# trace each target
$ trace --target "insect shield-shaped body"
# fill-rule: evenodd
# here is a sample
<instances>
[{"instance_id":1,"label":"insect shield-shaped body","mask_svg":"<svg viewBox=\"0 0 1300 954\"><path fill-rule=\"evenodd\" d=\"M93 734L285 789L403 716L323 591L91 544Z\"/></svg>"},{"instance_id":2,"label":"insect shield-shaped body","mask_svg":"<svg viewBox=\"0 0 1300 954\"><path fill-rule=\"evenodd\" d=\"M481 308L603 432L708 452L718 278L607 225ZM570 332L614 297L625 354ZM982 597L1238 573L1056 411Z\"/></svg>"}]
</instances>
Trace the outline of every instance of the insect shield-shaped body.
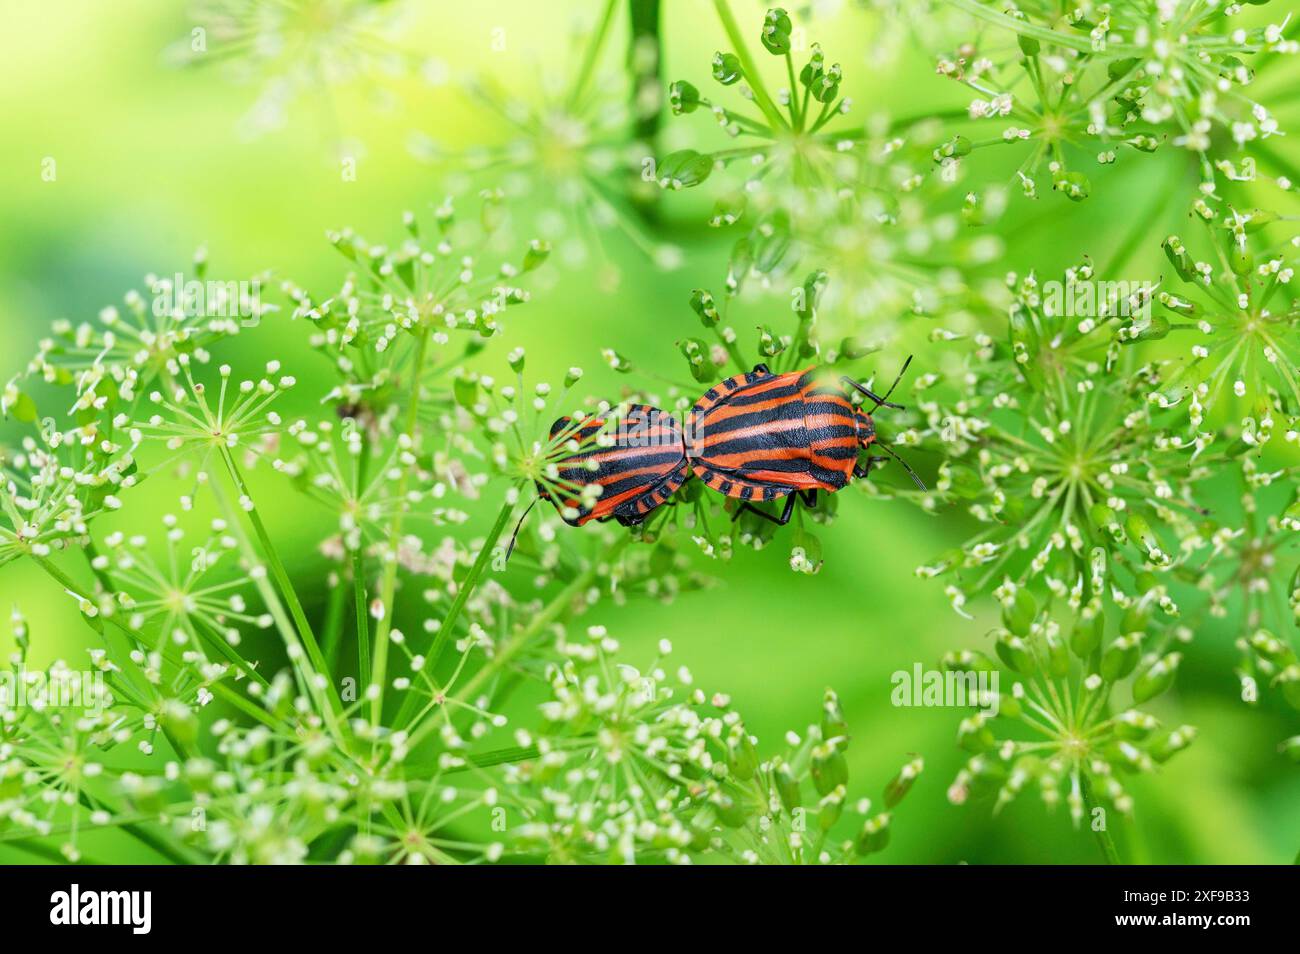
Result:
<instances>
[{"instance_id":1,"label":"insect shield-shaped body","mask_svg":"<svg viewBox=\"0 0 1300 954\"><path fill-rule=\"evenodd\" d=\"M859 466L859 452L877 440L871 415L852 404L842 389L824 378L813 368L778 375L759 364L753 371L731 377L710 389L694 405L687 420L686 453L693 472L711 489L743 502L735 515L748 511L782 525L789 521L797 494L811 507L817 491L834 492L846 486L852 477L866 475L874 458ZM751 505L786 497L786 506L779 517ZM866 389L846 378L845 383L867 393Z\"/></svg>"},{"instance_id":2,"label":"insect shield-shaped body","mask_svg":"<svg viewBox=\"0 0 1300 954\"><path fill-rule=\"evenodd\" d=\"M629 526L642 522L651 510L665 502L687 480L688 470L681 426L674 417L648 405L632 404L619 420L610 421L592 418L579 421L567 416L556 420L550 431L554 479L536 482L540 497L553 503L566 523L577 527L591 520L614 520Z\"/></svg>"}]
</instances>

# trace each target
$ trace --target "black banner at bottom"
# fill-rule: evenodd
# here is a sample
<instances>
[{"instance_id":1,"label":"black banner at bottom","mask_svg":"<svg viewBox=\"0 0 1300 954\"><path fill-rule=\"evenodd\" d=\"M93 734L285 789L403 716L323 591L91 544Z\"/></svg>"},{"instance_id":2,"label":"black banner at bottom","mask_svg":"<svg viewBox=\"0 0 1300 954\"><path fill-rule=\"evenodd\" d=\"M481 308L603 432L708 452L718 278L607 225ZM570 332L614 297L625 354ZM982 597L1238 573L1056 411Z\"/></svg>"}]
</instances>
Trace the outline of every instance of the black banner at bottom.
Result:
<instances>
[{"instance_id":1,"label":"black banner at bottom","mask_svg":"<svg viewBox=\"0 0 1300 954\"><path fill-rule=\"evenodd\" d=\"M465 932L484 927L495 940L513 929L523 938L543 925L588 931L604 916L626 929L645 917L647 931L678 905L695 910L692 920L723 918L729 933L750 924L766 934L782 918L804 931L836 911L827 922L867 938L873 928L918 930L929 939L1007 938L1042 924L1064 940L1108 934L1165 935L1183 942L1195 932L1224 944L1256 931L1272 936L1293 924L1300 895L1300 869L1283 867L1153 867L1131 868L1039 867L873 867L835 869L679 868L572 869L507 867L410 870L383 868L310 868L14 867L5 872L0 907L8 936L94 934L123 941L273 941L373 942L390 931L408 932L460 924Z\"/></svg>"}]
</instances>

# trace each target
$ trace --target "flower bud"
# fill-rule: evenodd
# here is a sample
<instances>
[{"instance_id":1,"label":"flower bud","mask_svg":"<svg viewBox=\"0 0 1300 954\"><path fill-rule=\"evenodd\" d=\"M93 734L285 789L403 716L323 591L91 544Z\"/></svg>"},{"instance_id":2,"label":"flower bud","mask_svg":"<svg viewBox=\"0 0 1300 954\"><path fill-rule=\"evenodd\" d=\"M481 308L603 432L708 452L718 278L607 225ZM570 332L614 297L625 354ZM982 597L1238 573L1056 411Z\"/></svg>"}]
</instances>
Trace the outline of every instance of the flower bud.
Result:
<instances>
[{"instance_id":1,"label":"flower bud","mask_svg":"<svg viewBox=\"0 0 1300 954\"><path fill-rule=\"evenodd\" d=\"M1080 619L1076 624L1070 639L1070 648L1078 658L1086 660L1100 647L1105 625L1105 619L1101 612L1097 612L1089 618Z\"/></svg>"},{"instance_id":2,"label":"flower bud","mask_svg":"<svg viewBox=\"0 0 1300 954\"><path fill-rule=\"evenodd\" d=\"M1003 630L996 638L995 647L998 656L1007 667L1020 674L1029 675L1034 673L1037 668L1032 652L1028 644L1024 640Z\"/></svg>"},{"instance_id":3,"label":"flower bud","mask_svg":"<svg viewBox=\"0 0 1300 954\"><path fill-rule=\"evenodd\" d=\"M704 289L698 288L693 290L690 300L690 306L696 313L705 327L714 327L718 324L720 317L712 294Z\"/></svg>"},{"instance_id":4,"label":"flower bud","mask_svg":"<svg viewBox=\"0 0 1300 954\"><path fill-rule=\"evenodd\" d=\"M884 800L886 808L893 808L904 798L924 768L924 760L918 756L907 763L887 785L884 791Z\"/></svg>"},{"instance_id":5,"label":"flower bud","mask_svg":"<svg viewBox=\"0 0 1300 954\"><path fill-rule=\"evenodd\" d=\"M530 242L522 263L522 270L526 272L534 270L542 265L547 259L551 250L551 244L543 240L535 239Z\"/></svg>"},{"instance_id":6,"label":"flower bud","mask_svg":"<svg viewBox=\"0 0 1300 954\"><path fill-rule=\"evenodd\" d=\"M839 785L846 784L848 780L848 769L847 762L840 750L839 742L829 741L815 747L812 751L811 766L811 773L815 788L820 795L825 795Z\"/></svg>"},{"instance_id":7,"label":"flower bud","mask_svg":"<svg viewBox=\"0 0 1300 954\"><path fill-rule=\"evenodd\" d=\"M976 754L988 751L996 745L996 739L992 731L987 725L989 718L986 713L981 712L960 721L958 731L958 743L960 747L969 752Z\"/></svg>"},{"instance_id":8,"label":"flower bud","mask_svg":"<svg viewBox=\"0 0 1300 954\"><path fill-rule=\"evenodd\" d=\"M1194 727L1187 725L1183 725L1159 737L1149 745L1148 752L1155 761L1161 763L1165 762L1175 754L1189 746L1196 736L1196 731Z\"/></svg>"},{"instance_id":9,"label":"flower bud","mask_svg":"<svg viewBox=\"0 0 1300 954\"><path fill-rule=\"evenodd\" d=\"M715 52L712 64L712 74L715 80L725 86L732 85L742 78L743 71L738 57L730 53Z\"/></svg>"},{"instance_id":10,"label":"flower bud","mask_svg":"<svg viewBox=\"0 0 1300 954\"><path fill-rule=\"evenodd\" d=\"M847 749L848 725L835 692L828 688L824 696L821 726L823 739L830 740L840 738L846 740L840 744Z\"/></svg>"},{"instance_id":11,"label":"flower bud","mask_svg":"<svg viewBox=\"0 0 1300 954\"><path fill-rule=\"evenodd\" d=\"M1181 654L1174 651L1159 659L1136 678L1133 687L1133 698L1136 703L1142 703L1163 693L1171 687L1176 676Z\"/></svg>"},{"instance_id":12,"label":"flower bud","mask_svg":"<svg viewBox=\"0 0 1300 954\"><path fill-rule=\"evenodd\" d=\"M1127 676L1136 666L1140 656L1140 634L1128 633L1117 638L1105 650L1102 655L1100 673L1103 679L1112 683Z\"/></svg>"},{"instance_id":13,"label":"flower bud","mask_svg":"<svg viewBox=\"0 0 1300 954\"><path fill-rule=\"evenodd\" d=\"M713 171L714 161L712 157L690 149L682 149L669 154L657 163L657 181L661 188L675 190L694 187L707 180Z\"/></svg>"},{"instance_id":14,"label":"flower bud","mask_svg":"<svg viewBox=\"0 0 1300 954\"><path fill-rule=\"evenodd\" d=\"M972 144L968 139L962 136L956 136L934 149L932 155L933 160L937 165L949 158L959 158L969 155L972 149Z\"/></svg>"},{"instance_id":15,"label":"flower bud","mask_svg":"<svg viewBox=\"0 0 1300 954\"><path fill-rule=\"evenodd\" d=\"M880 851L889 844L890 813L882 813L866 821L854 844L854 851L861 856Z\"/></svg>"},{"instance_id":16,"label":"flower bud","mask_svg":"<svg viewBox=\"0 0 1300 954\"><path fill-rule=\"evenodd\" d=\"M818 804L818 826L824 832L832 828L842 815L844 801L847 793L846 786L840 785L824 797Z\"/></svg>"},{"instance_id":17,"label":"flower bud","mask_svg":"<svg viewBox=\"0 0 1300 954\"><path fill-rule=\"evenodd\" d=\"M782 8L769 8L765 17L760 38L763 45L772 55L784 55L790 51L792 24L787 12Z\"/></svg>"},{"instance_id":18,"label":"flower bud","mask_svg":"<svg viewBox=\"0 0 1300 954\"><path fill-rule=\"evenodd\" d=\"M1037 612L1036 601L1026 588L1018 587L1011 600L1003 605L1002 614L1004 626L1017 636L1028 636Z\"/></svg>"},{"instance_id":19,"label":"flower bud","mask_svg":"<svg viewBox=\"0 0 1300 954\"><path fill-rule=\"evenodd\" d=\"M712 796L709 800L715 811L720 823L727 827L734 828L742 827L746 823L747 813L742 803L727 793L719 791Z\"/></svg>"},{"instance_id":20,"label":"flower bud","mask_svg":"<svg viewBox=\"0 0 1300 954\"><path fill-rule=\"evenodd\" d=\"M737 727L738 731L734 732L728 751L728 767L733 775L743 781L748 781L753 778L758 765L758 757L749 734L741 727Z\"/></svg>"},{"instance_id":21,"label":"flower bud","mask_svg":"<svg viewBox=\"0 0 1300 954\"><path fill-rule=\"evenodd\" d=\"M708 345L703 341L697 338L687 338L678 342L678 347L683 356L687 359L692 375L697 382L704 383L711 382L715 377L715 370L710 358L710 351Z\"/></svg>"},{"instance_id":22,"label":"flower bud","mask_svg":"<svg viewBox=\"0 0 1300 954\"><path fill-rule=\"evenodd\" d=\"M686 81L676 81L669 85L669 103L674 116L694 112L702 102L698 89L692 84Z\"/></svg>"},{"instance_id":23,"label":"flower bud","mask_svg":"<svg viewBox=\"0 0 1300 954\"><path fill-rule=\"evenodd\" d=\"M783 762L774 769L773 776L779 797L784 808L788 813L792 813L802 805L801 795L799 782L788 765Z\"/></svg>"}]
</instances>

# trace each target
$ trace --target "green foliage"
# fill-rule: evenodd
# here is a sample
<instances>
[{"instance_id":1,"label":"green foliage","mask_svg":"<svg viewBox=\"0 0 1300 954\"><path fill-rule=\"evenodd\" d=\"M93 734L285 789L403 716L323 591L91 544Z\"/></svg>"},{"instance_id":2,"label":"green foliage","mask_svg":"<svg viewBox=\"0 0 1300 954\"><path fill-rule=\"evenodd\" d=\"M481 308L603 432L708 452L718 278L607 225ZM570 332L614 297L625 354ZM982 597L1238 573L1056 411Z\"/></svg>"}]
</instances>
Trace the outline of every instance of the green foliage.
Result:
<instances>
[{"instance_id":1,"label":"green foliage","mask_svg":"<svg viewBox=\"0 0 1300 954\"><path fill-rule=\"evenodd\" d=\"M0 392L0 568L44 574L84 624L85 662L46 662L53 635L14 609L10 666L0 683L0 845L51 844L75 862L102 833L117 832L174 862L620 862L855 863L889 852L891 835L919 839L921 756L881 753L890 734L826 689L820 721L776 739L768 713L694 684L705 638L722 644L737 675L755 644L829 653L803 589L857 561L871 570L837 591L857 629L917 657L939 648L945 684L969 686L949 802L989 800L996 815L1028 788L1095 835L1106 861L1127 860L1106 819L1163 796L1199 730L1181 686L1189 670L1258 719L1271 779L1299 758L1300 311L1295 294L1294 164L1275 145L1281 129L1264 103L1290 95L1297 45L1274 5L1093 4L993 3L872 4L882 39L910 36L973 101L940 106L896 92L853 108L884 50L795 9L736 18L726 0L640 37L621 76L605 73L622 28L622 4L604 3L560 82L525 83L487 58L453 93L478 124L468 149L419 133L410 148L436 172L427 194L478 192L478 204L439 199L384 242L335 228L299 278L215 279L203 252L191 268L205 295L154 274L117 306L54 324ZM887 406L873 406L870 474L777 527L691 481L638 526L568 526L606 492L561 467L578 451L604 448L634 402L684 415L710 385L762 362L778 373L814 368L883 394L908 355L918 360ZM395 4L210 0L180 58L192 67L222 60L261 85L249 126L276 127L287 105L330 100L351 85L397 97L438 68L405 48ZM915 571L957 615L916 638L894 619L868 617L908 575L881 539L848 539L846 511L884 512L934 557ZM709 600L757 573L808 616L772 635L731 621ZM667 603L690 667L612 637ZM655 84L662 47L708 22L711 62L672 59L690 78ZM528 327L566 268L582 283L563 326ZM633 295L663 304L646 336L615 334ZM1166 191L1140 196L1124 174L1164 163ZM1087 258L1071 230L1100 214L1108 241ZM1033 208L1045 209L1057 243L1037 241ZM608 299L628 250L633 289ZM787 675L755 654L764 681ZM272 528L291 509L294 535ZM603 355L592 376L573 363Z\"/></svg>"}]
</instances>

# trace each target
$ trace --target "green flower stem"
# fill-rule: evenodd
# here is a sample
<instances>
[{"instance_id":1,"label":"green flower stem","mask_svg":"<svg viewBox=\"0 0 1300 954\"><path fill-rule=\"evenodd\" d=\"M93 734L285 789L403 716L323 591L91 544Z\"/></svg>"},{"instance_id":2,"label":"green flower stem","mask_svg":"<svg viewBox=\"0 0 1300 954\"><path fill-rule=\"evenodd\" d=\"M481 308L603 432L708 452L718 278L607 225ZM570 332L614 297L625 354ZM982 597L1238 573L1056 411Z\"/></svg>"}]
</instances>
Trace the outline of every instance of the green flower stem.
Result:
<instances>
[{"instance_id":1,"label":"green flower stem","mask_svg":"<svg viewBox=\"0 0 1300 954\"><path fill-rule=\"evenodd\" d=\"M752 368L752 364L746 361L738 346L734 340L729 340L723 332L721 322L712 326L713 332L741 373L749 372ZM724 311L721 317L721 321L725 322L728 309L724 303ZM729 300L725 301L729 304Z\"/></svg>"},{"instance_id":2,"label":"green flower stem","mask_svg":"<svg viewBox=\"0 0 1300 954\"><path fill-rule=\"evenodd\" d=\"M331 674L334 670L342 631L348 585L340 573L338 581L331 589L321 641L321 647Z\"/></svg>"},{"instance_id":3,"label":"green flower stem","mask_svg":"<svg viewBox=\"0 0 1300 954\"><path fill-rule=\"evenodd\" d=\"M342 704L326 667L325 662L297 595L255 506L246 513L262 548L263 555L289 608L297 629L286 619L284 606L274 587L263 577L255 577L254 581L292 655L293 649L305 650L315 671L302 672L302 659L290 659L299 674L305 693L319 696L321 691L313 677L318 674L327 681L322 712L336 740L342 738L339 721L342 711ZM216 479L210 479L208 483L220 505L229 517L228 522L246 557L254 565L261 561ZM223 447L221 453L235 487L244 498L252 499L241 473L228 449Z\"/></svg>"},{"instance_id":4,"label":"green flower stem","mask_svg":"<svg viewBox=\"0 0 1300 954\"><path fill-rule=\"evenodd\" d=\"M178 865L191 865L205 861L201 856L182 846L170 842L136 822L126 822L117 826L123 831L163 857ZM81 802L93 811L103 807L92 799L83 791L80 795Z\"/></svg>"},{"instance_id":5,"label":"green flower stem","mask_svg":"<svg viewBox=\"0 0 1300 954\"><path fill-rule=\"evenodd\" d=\"M804 127L805 115L802 111L799 104L798 86L793 65L793 59L788 49L785 54L785 58L790 86L790 99L789 108L792 118L792 125L796 131L802 131Z\"/></svg>"},{"instance_id":6,"label":"green flower stem","mask_svg":"<svg viewBox=\"0 0 1300 954\"><path fill-rule=\"evenodd\" d=\"M144 678L141 668L131 660L130 655L133 648L132 642L136 635L113 617L99 617L107 620L127 638L126 653L121 653L120 649L112 645L107 633L96 627L82 614L87 623L100 634L109 650L121 654L114 658L132 666L136 675L148 686L148 680ZM33 561L39 566L66 591L75 595L87 592L47 558L32 556ZM113 591L112 586L104 586L107 591ZM134 692L136 687L132 686Z\"/></svg>"},{"instance_id":7,"label":"green flower stem","mask_svg":"<svg viewBox=\"0 0 1300 954\"><path fill-rule=\"evenodd\" d=\"M208 686L216 696L271 728L280 730L284 727L268 713L240 695L224 683L214 682ZM47 560L37 559L37 563L57 582L70 592L78 593L82 590L74 581ZM142 709L148 709L148 704L134 690L118 685L114 690L121 695L131 695L134 703ZM134 633L118 619L111 617L98 617L104 619L130 639L134 639ZM265 678L245 662L240 662L239 668L244 669L252 680L266 684ZM186 754L179 744L164 730L164 734L179 754ZM130 660L129 652L119 658ZM110 581L109 589L113 588Z\"/></svg>"},{"instance_id":8,"label":"green flower stem","mask_svg":"<svg viewBox=\"0 0 1300 954\"><path fill-rule=\"evenodd\" d=\"M83 856L74 862L69 862L62 852L49 845L34 839L16 839L5 842L6 846L29 853L37 857L55 864L66 865L70 863L81 866L98 866L105 863Z\"/></svg>"},{"instance_id":9,"label":"green flower stem","mask_svg":"<svg viewBox=\"0 0 1300 954\"><path fill-rule=\"evenodd\" d=\"M326 674L327 670L324 659L300 600L257 509L253 508L247 511L249 520L262 547L269 567L301 636L308 655L317 672ZM241 473L228 449L222 448L222 456L232 479L241 496L251 501L251 495Z\"/></svg>"},{"instance_id":10,"label":"green flower stem","mask_svg":"<svg viewBox=\"0 0 1300 954\"><path fill-rule=\"evenodd\" d=\"M1108 826L1100 830L1094 830L1097 841L1107 864L1114 865L1122 864ZM1080 771L1081 788L1090 824L1094 809L1099 807L1092 789L1091 782L1086 772Z\"/></svg>"},{"instance_id":11,"label":"green flower stem","mask_svg":"<svg viewBox=\"0 0 1300 954\"><path fill-rule=\"evenodd\" d=\"M754 94L757 105L772 125L773 131L788 127L786 121L766 90L764 83L726 0L714 0L714 8L740 62L747 81Z\"/></svg>"},{"instance_id":12,"label":"green flower stem","mask_svg":"<svg viewBox=\"0 0 1300 954\"><path fill-rule=\"evenodd\" d=\"M436 664L465 606L476 587L491 558L493 550L507 527L514 508L514 504L506 503L501 509L464 581L460 584L452 603L442 621L427 656L430 661ZM415 694L408 694L396 721L396 725L403 725L411 716L417 701Z\"/></svg>"},{"instance_id":13,"label":"green flower stem","mask_svg":"<svg viewBox=\"0 0 1300 954\"><path fill-rule=\"evenodd\" d=\"M364 547L364 537L359 537L357 549L352 553L352 584L354 615L356 631L359 685L364 686L369 684L371 655L369 637L368 603L366 589L366 573ZM367 479L372 450L372 445L363 428L360 454L358 458L355 481L359 496Z\"/></svg>"},{"instance_id":14,"label":"green flower stem","mask_svg":"<svg viewBox=\"0 0 1300 954\"><path fill-rule=\"evenodd\" d=\"M359 685L368 686L370 679L370 667L371 655L369 641L369 625L365 581L365 564L363 551L359 548L352 555L352 566L355 622L356 626L358 663Z\"/></svg>"},{"instance_id":15,"label":"green flower stem","mask_svg":"<svg viewBox=\"0 0 1300 954\"><path fill-rule=\"evenodd\" d=\"M587 47L582 65L570 93L568 102L571 108L578 103L593 73L614 16L617 0L606 0L606 5L596 32Z\"/></svg>"},{"instance_id":16,"label":"green flower stem","mask_svg":"<svg viewBox=\"0 0 1300 954\"><path fill-rule=\"evenodd\" d=\"M39 566L67 591L73 594L85 593L85 590L48 560L41 558L33 557ZM200 754L196 748L181 742L160 722L159 728L174 751L183 758L193 758ZM94 618L107 622L120 631L130 640L135 636L128 627L115 617L102 615ZM144 710L148 710L149 706L144 697L135 693L133 687L129 689L125 686L118 686L116 690L123 695L133 695L132 702ZM112 646L102 629L94 626L90 618L83 613L81 617L99 633L111 650ZM130 652L118 658L130 659Z\"/></svg>"},{"instance_id":17,"label":"green flower stem","mask_svg":"<svg viewBox=\"0 0 1300 954\"><path fill-rule=\"evenodd\" d=\"M504 532L514 508L513 503L506 503L502 507L479 552L466 578L461 584L434 640L429 656L432 660L437 660L462 612L465 605L476 586L491 557L496 544Z\"/></svg>"},{"instance_id":18,"label":"green flower stem","mask_svg":"<svg viewBox=\"0 0 1300 954\"><path fill-rule=\"evenodd\" d=\"M455 695L456 700L467 703L484 684L510 662L563 613L568 609L575 597L591 584L596 577L602 564L614 559L630 541L631 537L623 533L568 584L513 638L498 649L496 653Z\"/></svg>"},{"instance_id":19,"label":"green flower stem","mask_svg":"<svg viewBox=\"0 0 1300 954\"><path fill-rule=\"evenodd\" d=\"M1094 54L1091 41L1083 36L1075 36L1013 18L981 3L977 0L946 0L950 5L971 15L1019 34L1047 43L1065 47L1089 54ZM1128 44L1108 42L1104 55L1117 58L1144 55L1143 48Z\"/></svg>"},{"instance_id":20,"label":"green flower stem","mask_svg":"<svg viewBox=\"0 0 1300 954\"><path fill-rule=\"evenodd\" d=\"M657 109L648 115L639 112L641 91L649 86L657 90L662 90L662 47L660 23L660 0L629 0L629 14L630 40L627 53L629 69L634 78L631 93L631 104L635 131L639 140L653 145L659 130L663 110ZM652 62L648 57L643 57L638 48L653 46L655 54Z\"/></svg>"},{"instance_id":21,"label":"green flower stem","mask_svg":"<svg viewBox=\"0 0 1300 954\"><path fill-rule=\"evenodd\" d=\"M391 552L386 556L379 600L383 610L376 627L373 655L372 678L377 690L371 704L371 722L377 726L382 718L389 636L392 626L398 567L396 553L404 517L404 510L400 508L391 517L386 538ZM427 354L431 329L427 324L420 330L414 364L411 370L411 397L408 405L404 433L414 440L418 417L421 375ZM405 468L399 481L396 497L399 501L405 501L408 490L411 468ZM370 683L362 683L367 689Z\"/></svg>"}]
</instances>

